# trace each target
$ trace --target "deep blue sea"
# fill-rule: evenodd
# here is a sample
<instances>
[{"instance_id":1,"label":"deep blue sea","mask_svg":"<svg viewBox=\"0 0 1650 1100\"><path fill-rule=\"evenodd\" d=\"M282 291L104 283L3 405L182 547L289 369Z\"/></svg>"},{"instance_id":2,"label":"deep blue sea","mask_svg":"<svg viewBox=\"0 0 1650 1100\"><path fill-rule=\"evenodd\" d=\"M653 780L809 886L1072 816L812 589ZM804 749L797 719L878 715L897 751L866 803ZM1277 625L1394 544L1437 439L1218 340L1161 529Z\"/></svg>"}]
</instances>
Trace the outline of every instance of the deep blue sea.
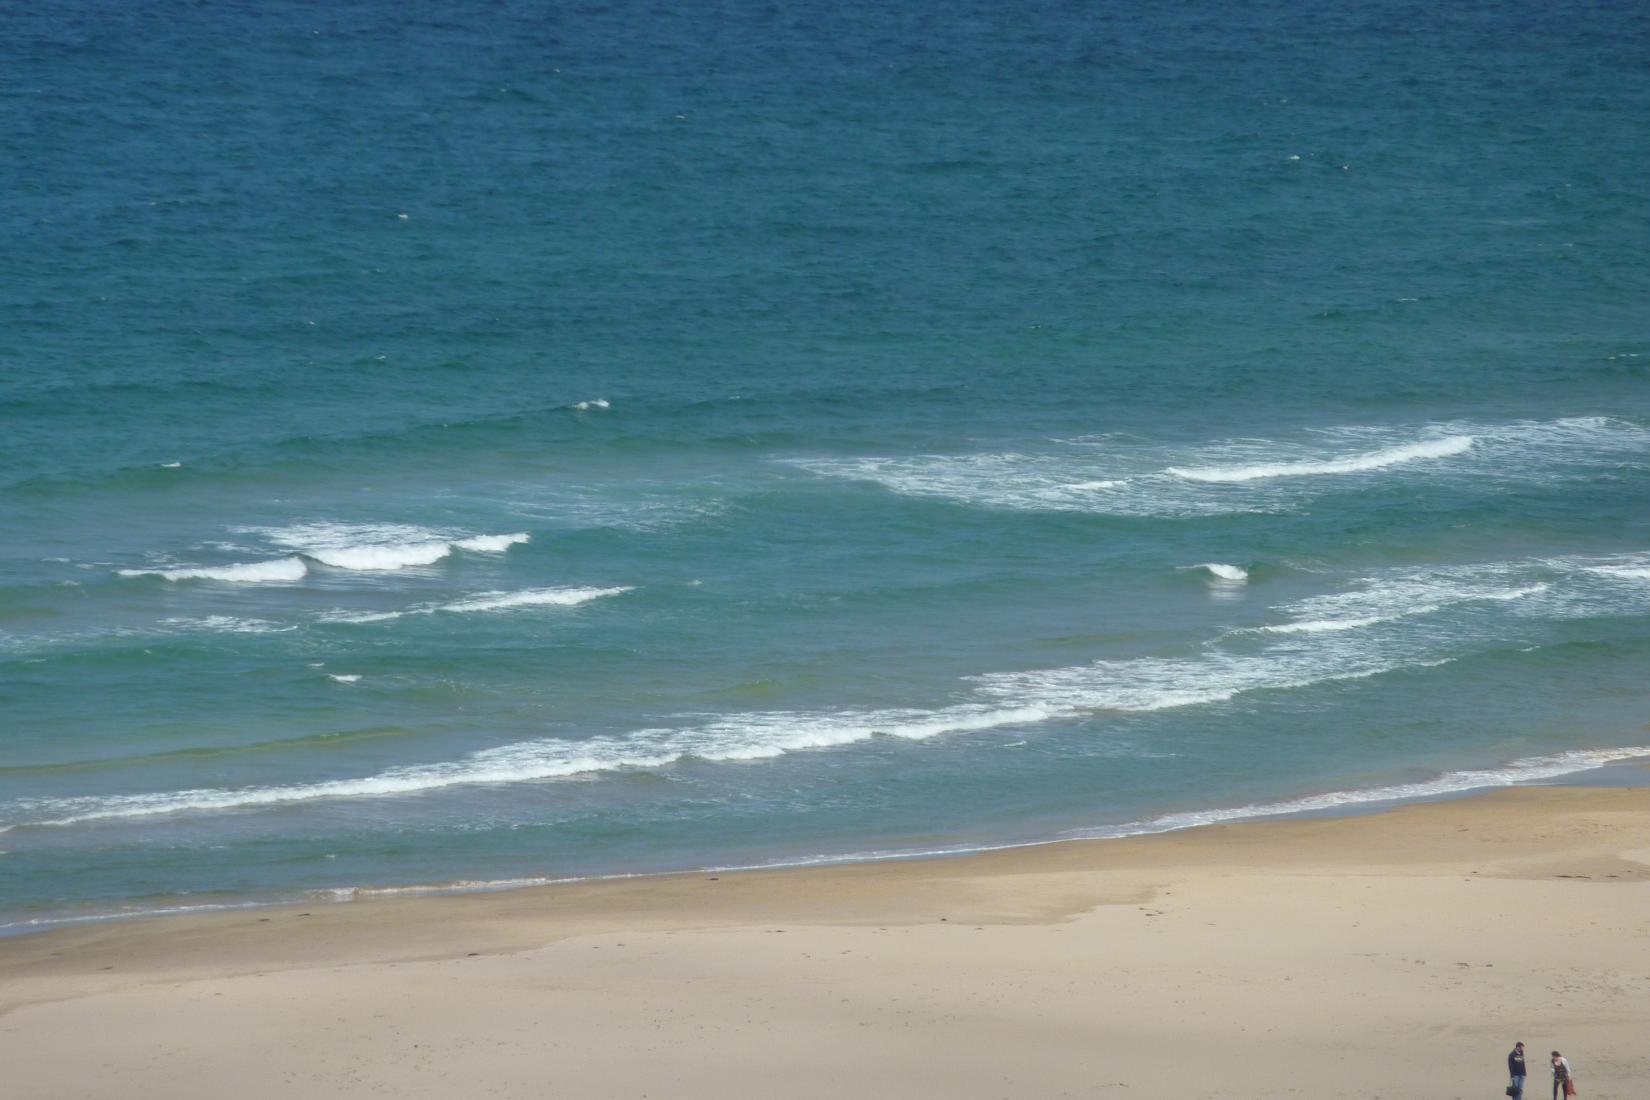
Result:
<instances>
[{"instance_id":1,"label":"deep blue sea","mask_svg":"<svg viewBox=\"0 0 1650 1100\"><path fill-rule=\"evenodd\" d=\"M1650 747L1650 32L1632 3L771 3L53 2L0 12L0 926L420 887L935 852L1424 796L1564 776Z\"/></svg>"}]
</instances>

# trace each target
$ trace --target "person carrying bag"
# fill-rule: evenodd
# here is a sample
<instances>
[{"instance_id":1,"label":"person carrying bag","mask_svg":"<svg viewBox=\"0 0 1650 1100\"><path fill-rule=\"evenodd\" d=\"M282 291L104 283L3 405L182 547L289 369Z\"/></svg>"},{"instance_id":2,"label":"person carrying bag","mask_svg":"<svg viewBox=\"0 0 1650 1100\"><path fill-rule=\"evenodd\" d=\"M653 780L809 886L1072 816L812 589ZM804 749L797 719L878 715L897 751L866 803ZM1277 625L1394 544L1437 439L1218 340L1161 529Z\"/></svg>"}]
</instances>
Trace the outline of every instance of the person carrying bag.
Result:
<instances>
[{"instance_id":1,"label":"person carrying bag","mask_svg":"<svg viewBox=\"0 0 1650 1100\"><path fill-rule=\"evenodd\" d=\"M1572 1071L1567 1059L1562 1056L1559 1051L1554 1050L1551 1054L1551 1061L1553 1076L1553 1100L1559 1100L1563 1097L1572 1097L1577 1094Z\"/></svg>"}]
</instances>

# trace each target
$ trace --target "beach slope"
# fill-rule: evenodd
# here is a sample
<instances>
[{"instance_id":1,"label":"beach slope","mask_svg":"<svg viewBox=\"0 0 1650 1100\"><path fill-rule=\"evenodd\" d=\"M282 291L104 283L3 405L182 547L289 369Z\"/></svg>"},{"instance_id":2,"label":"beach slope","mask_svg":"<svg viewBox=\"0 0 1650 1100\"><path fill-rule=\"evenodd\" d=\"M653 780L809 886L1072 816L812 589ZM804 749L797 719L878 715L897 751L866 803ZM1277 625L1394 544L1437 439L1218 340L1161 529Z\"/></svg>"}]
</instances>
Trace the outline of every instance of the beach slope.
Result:
<instances>
[{"instance_id":1,"label":"beach slope","mask_svg":"<svg viewBox=\"0 0 1650 1100\"><path fill-rule=\"evenodd\" d=\"M1650 788L1520 789L1357 817L1223 825L1130 840L1073 842L946 859L761 872L666 876L486 894L415 897L82 927L0 941L0 1055L10 1097L582 1097L1244 1097L1487 1097L1501 1095L1505 1051L1519 1038L1532 1050L1531 1096L1546 1096L1545 1052L1563 1049L1587 1098L1640 1096L1650 1076Z\"/></svg>"}]
</instances>

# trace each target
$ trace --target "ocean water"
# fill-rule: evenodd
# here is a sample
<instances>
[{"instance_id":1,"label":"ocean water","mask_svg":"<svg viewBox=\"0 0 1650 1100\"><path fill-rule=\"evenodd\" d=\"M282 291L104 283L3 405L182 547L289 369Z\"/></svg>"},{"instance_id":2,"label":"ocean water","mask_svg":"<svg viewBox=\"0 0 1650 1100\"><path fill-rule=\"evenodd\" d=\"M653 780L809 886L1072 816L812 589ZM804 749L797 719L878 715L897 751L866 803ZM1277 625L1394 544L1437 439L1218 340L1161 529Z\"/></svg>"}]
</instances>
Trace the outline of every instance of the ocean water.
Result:
<instances>
[{"instance_id":1,"label":"ocean water","mask_svg":"<svg viewBox=\"0 0 1650 1100\"><path fill-rule=\"evenodd\" d=\"M76 918L400 889L954 850L1428 795L1560 776L1650 750L1650 50L1641 10L1631 4L837 5L102 3L65 1L0 14L0 902L9 930Z\"/></svg>"}]
</instances>

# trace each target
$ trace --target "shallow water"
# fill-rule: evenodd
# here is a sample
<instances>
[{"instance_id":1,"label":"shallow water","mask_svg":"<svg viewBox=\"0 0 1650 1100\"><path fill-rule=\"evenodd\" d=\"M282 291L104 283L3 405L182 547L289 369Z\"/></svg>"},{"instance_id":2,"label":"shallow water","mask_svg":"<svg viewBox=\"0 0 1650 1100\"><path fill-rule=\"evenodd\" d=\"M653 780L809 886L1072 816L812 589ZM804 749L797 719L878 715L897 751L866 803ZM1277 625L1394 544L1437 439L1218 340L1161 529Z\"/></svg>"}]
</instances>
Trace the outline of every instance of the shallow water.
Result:
<instances>
[{"instance_id":1,"label":"shallow water","mask_svg":"<svg viewBox=\"0 0 1650 1100\"><path fill-rule=\"evenodd\" d=\"M270 4L21 11L0 41L0 215L13 245L0 284L0 924L371 887L821 859L1116 832L1552 778L1643 746L1650 650L1650 224L1642 182L1650 83L1633 8L1294 6L1096 13L1047 4L930 8L503 9L461 18L442 6Z\"/></svg>"}]
</instances>

